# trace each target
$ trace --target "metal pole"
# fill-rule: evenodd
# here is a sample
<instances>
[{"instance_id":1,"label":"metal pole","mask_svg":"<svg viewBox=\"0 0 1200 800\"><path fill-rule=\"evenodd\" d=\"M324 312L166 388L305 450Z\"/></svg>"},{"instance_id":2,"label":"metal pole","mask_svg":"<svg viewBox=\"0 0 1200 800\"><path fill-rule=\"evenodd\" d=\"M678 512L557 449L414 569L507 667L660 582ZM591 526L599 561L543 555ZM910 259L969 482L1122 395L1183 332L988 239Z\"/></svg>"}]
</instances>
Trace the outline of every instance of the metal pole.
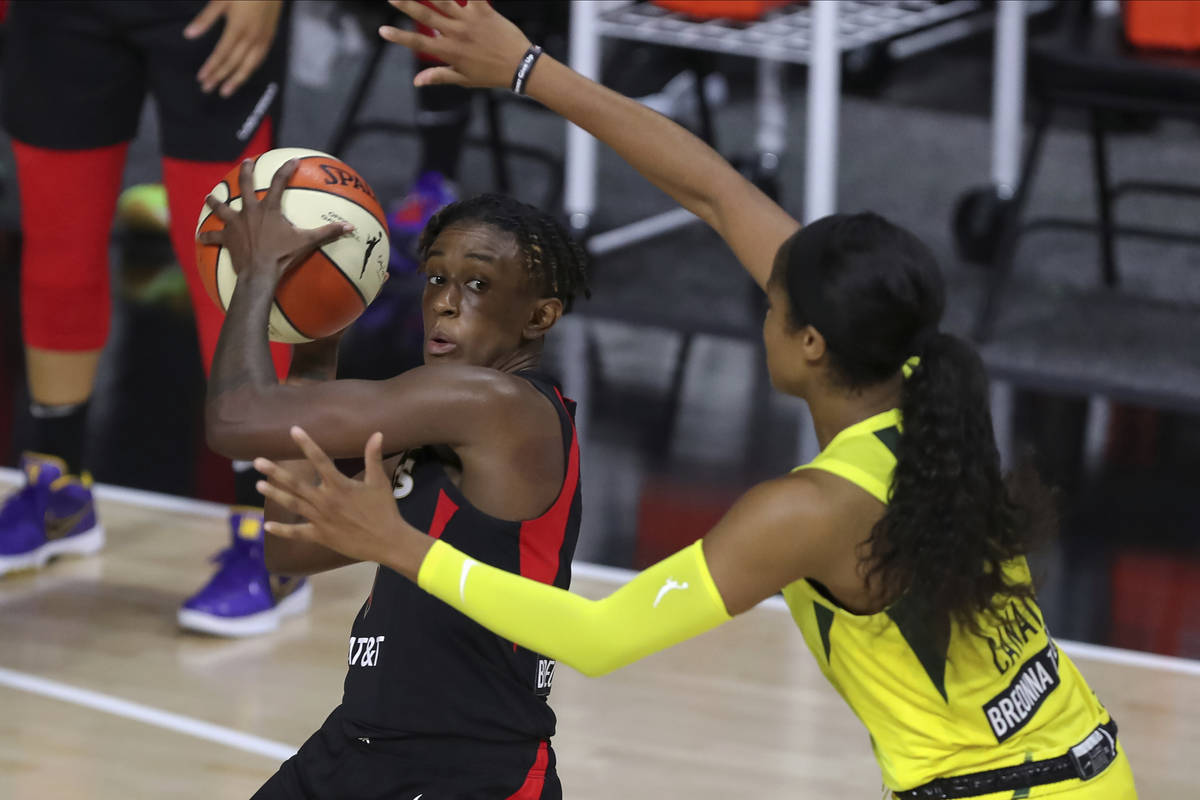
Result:
<instances>
[{"instance_id":1,"label":"metal pole","mask_svg":"<svg viewBox=\"0 0 1200 800\"><path fill-rule=\"evenodd\" d=\"M804 222L809 222L832 213L836 210L838 111L841 72L836 0L813 0L810 6L812 15L811 55L809 63L806 130ZM819 447L807 405L798 403L797 463L805 463L815 457Z\"/></svg>"},{"instance_id":2,"label":"metal pole","mask_svg":"<svg viewBox=\"0 0 1200 800\"><path fill-rule=\"evenodd\" d=\"M593 136L569 122L566 127L564 209L573 230L583 230L587 228L595 208L597 143ZM595 80L599 80L601 44L596 22L604 5L586 0L572 0L570 11L570 66L585 77Z\"/></svg>"},{"instance_id":3,"label":"metal pole","mask_svg":"<svg viewBox=\"0 0 1200 800\"><path fill-rule=\"evenodd\" d=\"M1012 196L1018 179L1024 107L1026 16L1025 4L1019 0L1002 0L997 5L997 20L994 52L992 114L993 123L992 154L992 181L1000 197L1006 199Z\"/></svg>"},{"instance_id":4,"label":"metal pole","mask_svg":"<svg viewBox=\"0 0 1200 800\"><path fill-rule=\"evenodd\" d=\"M591 389L592 385L591 366L588 355L589 324L587 320L572 314L562 319L556 327L561 356L559 367L564 395L576 402L575 426L577 438L581 445L586 447L591 407Z\"/></svg>"},{"instance_id":5,"label":"metal pole","mask_svg":"<svg viewBox=\"0 0 1200 800\"><path fill-rule=\"evenodd\" d=\"M812 22L812 47L808 79L806 160L804 219L806 223L834 212L837 204L836 196L838 119L838 103L840 88L840 65L838 35L837 0L814 0L811 4Z\"/></svg>"},{"instance_id":6,"label":"metal pole","mask_svg":"<svg viewBox=\"0 0 1200 800\"><path fill-rule=\"evenodd\" d=\"M761 162L770 160L771 163L760 163L761 167L775 168L786 147L787 106L784 96L784 62L762 59L758 59L757 64L757 78L756 82L757 102L756 107L758 122L756 134L756 148Z\"/></svg>"}]
</instances>

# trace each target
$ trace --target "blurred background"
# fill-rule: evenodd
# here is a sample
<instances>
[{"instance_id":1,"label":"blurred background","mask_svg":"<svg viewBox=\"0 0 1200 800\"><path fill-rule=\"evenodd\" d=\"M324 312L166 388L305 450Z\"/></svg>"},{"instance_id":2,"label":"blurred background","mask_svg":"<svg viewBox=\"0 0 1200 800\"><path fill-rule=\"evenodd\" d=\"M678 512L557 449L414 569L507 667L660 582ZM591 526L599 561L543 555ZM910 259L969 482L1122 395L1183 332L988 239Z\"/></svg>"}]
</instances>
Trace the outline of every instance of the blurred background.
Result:
<instances>
[{"instance_id":1,"label":"blurred background","mask_svg":"<svg viewBox=\"0 0 1200 800\"><path fill-rule=\"evenodd\" d=\"M978 342L993 379L993 413L1005 459L1030 451L1045 478L1058 488L1063 522L1059 542L1035 558L1047 620L1058 637L1198 658L1200 648L1200 194L1174 184L1200 175L1200 33L1160 7L1195 7L1195 3L896 1L837 3L832 18L840 43L820 75L817 10L806 3L734 3L739 20L713 20L675 3L497 3L553 56L595 70L606 85L645 101L703 135L800 218L869 208L916 232L938 255L951 289L947 327ZM510 95L473 93L458 173L424 189L411 56L399 47L382 47L373 30L392 16L385 3L296 0L290 19L290 64L279 145L326 149L353 165L397 214L423 190L422 201L498 189L563 215L596 256L592 292L551 336L546 365L580 403L585 511L577 558L613 566L642 567L702 535L742 490L815 454L804 405L770 390L759 335L762 309L756 290L714 233L671 212L674 204L606 150L567 145L566 125L536 104ZM111 242L114 320L90 410L88 456L96 481L227 503L234 497L229 465L205 448L201 414L204 379L186 287L152 199L131 198L119 215ZM8 139L0 149L0 462L15 466L30 429L19 319L20 225ZM342 342L342 376L383 378L420 361L419 285L403 236L396 236L392 281ZM149 101L124 174L127 187L161 180L156 118Z\"/></svg>"}]
</instances>

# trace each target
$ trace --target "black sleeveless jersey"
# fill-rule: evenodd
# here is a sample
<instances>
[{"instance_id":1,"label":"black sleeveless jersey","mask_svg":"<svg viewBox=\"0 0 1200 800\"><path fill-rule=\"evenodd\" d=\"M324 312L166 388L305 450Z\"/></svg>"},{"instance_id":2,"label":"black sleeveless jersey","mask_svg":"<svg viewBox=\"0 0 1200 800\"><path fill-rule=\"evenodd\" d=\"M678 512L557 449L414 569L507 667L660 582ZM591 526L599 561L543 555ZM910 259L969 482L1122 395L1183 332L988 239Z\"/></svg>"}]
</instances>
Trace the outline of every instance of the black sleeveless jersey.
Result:
<instances>
[{"instance_id":1,"label":"black sleeveless jersey","mask_svg":"<svg viewBox=\"0 0 1200 800\"><path fill-rule=\"evenodd\" d=\"M445 736L494 741L545 740L555 732L555 716L548 703L555 662L504 640L425 592L393 570L379 566L372 591L354 621L349 643L348 668L340 714L349 735L374 739ZM565 472L558 498L542 516L526 521L503 521L474 508L454 484L430 447L406 452L392 476L399 511L407 522L483 563L563 588L569 588L571 563L577 540L581 513L579 451L573 424L574 406L547 377L531 371L517 373L550 399L557 409L562 432Z\"/></svg>"}]
</instances>

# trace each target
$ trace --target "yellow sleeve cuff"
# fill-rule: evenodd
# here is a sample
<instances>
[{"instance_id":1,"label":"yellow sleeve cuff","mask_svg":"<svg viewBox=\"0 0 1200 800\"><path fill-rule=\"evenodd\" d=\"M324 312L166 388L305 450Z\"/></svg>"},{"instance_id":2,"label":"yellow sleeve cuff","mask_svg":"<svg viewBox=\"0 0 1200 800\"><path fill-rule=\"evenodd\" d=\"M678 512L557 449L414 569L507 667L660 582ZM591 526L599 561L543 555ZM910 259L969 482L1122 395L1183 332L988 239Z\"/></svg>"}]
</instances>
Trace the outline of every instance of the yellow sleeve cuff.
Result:
<instances>
[{"instance_id":1,"label":"yellow sleeve cuff","mask_svg":"<svg viewBox=\"0 0 1200 800\"><path fill-rule=\"evenodd\" d=\"M440 539L435 541L427 553L418 571L418 587L437 596L438 592L431 590L432 586L447 586L447 575L461 571L461 564L468 557Z\"/></svg>"}]
</instances>

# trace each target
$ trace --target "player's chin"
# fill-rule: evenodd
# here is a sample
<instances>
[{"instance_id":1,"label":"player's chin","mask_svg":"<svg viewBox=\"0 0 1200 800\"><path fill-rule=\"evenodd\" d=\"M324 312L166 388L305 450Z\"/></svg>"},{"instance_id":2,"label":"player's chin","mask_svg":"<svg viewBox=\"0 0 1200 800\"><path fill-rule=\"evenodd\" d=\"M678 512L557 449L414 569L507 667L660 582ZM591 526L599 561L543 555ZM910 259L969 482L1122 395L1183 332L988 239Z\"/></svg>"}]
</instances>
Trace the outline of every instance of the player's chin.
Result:
<instances>
[{"instance_id":1,"label":"player's chin","mask_svg":"<svg viewBox=\"0 0 1200 800\"><path fill-rule=\"evenodd\" d=\"M428 366L442 364L461 363L464 359L462 355L457 348L448 352L432 352L427 347L423 354L423 363Z\"/></svg>"}]
</instances>

